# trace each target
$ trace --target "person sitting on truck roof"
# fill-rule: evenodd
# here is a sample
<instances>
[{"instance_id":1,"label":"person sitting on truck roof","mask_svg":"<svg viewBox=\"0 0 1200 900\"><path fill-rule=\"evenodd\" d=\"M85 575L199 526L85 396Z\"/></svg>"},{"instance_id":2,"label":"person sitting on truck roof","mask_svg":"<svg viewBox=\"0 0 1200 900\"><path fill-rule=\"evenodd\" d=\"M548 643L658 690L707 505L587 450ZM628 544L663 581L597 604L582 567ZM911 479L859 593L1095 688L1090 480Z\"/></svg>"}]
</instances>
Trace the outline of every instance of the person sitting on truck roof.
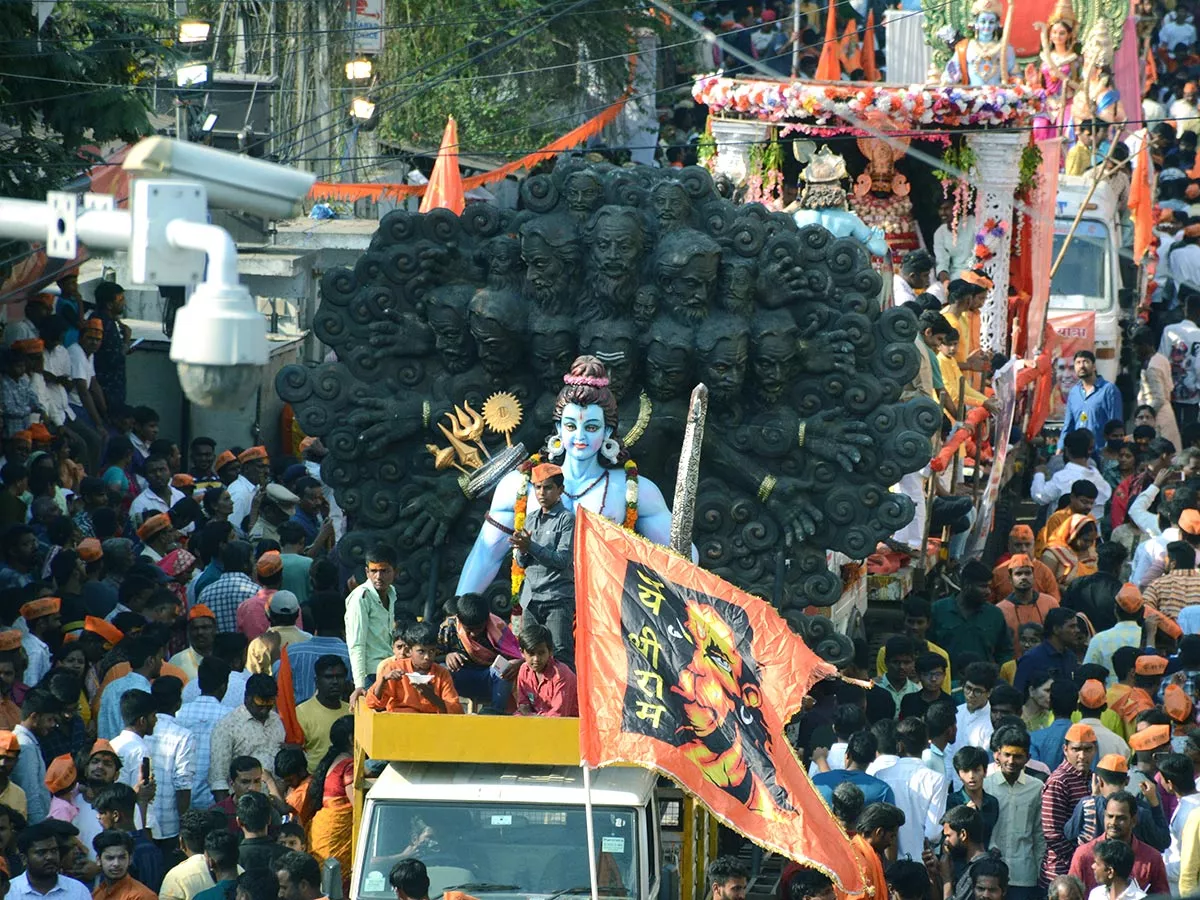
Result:
<instances>
[{"instance_id":1,"label":"person sitting on truck roof","mask_svg":"<svg viewBox=\"0 0 1200 900\"><path fill-rule=\"evenodd\" d=\"M518 642L508 624L490 612L487 600L481 594L467 593L455 599L456 615L449 616L440 627L439 640L445 651L445 666L450 672L459 695L490 704L495 711L503 712L509 705L515 680L522 661Z\"/></svg>"},{"instance_id":2,"label":"person sitting on truck roof","mask_svg":"<svg viewBox=\"0 0 1200 900\"><path fill-rule=\"evenodd\" d=\"M395 892L398 900L428 900L430 883L425 864L417 859L402 859L393 866L389 875L389 883Z\"/></svg>"},{"instance_id":3,"label":"person sitting on truck roof","mask_svg":"<svg viewBox=\"0 0 1200 900\"><path fill-rule=\"evenodd\" d=\"M409 654L407 658L392 657L379 664L374 683L366 694L367 705L376 711L462 714L463 710L451 673L443 666L433 661L438 650L438 629L430 623L417 623L412 625L406 635Z\"/></svg>"},{"instance_id":4,"label":"person sitting on truck roof","mask_svg":"<svg viewBox=\"0 0 1200 900\"><path fill-rule=\"evenodd\" d=\"M523 625L519 641L524 661L518 673L516 682L517 714L551 717L574 717L578 715L578 701L575 675L568 666L556 659L553 648L551 631L543 625L529 623Z\"/></svg>"}]
</instances>

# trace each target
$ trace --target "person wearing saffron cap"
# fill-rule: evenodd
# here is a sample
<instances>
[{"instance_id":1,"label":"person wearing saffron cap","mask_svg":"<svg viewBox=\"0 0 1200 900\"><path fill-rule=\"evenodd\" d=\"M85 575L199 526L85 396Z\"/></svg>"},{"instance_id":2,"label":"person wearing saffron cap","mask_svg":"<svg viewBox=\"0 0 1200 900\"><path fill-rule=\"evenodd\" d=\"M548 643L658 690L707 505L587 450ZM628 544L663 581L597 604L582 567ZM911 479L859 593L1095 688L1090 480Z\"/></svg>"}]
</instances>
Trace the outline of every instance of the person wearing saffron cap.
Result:
<instances>
[{"instance_id":1,"label":"person wearing saffron cap","mask_svg":"<svg viewBox=\"0 0 1200 900\"><path fill-rule=\"evenodd\" d=\"M1130 751L1128 745L1122 735L1124 727L1118 716L1107 708L1107 693L1102 682L1098 678L1088 677L1081 686L1078 694L1075 721L1092 727L1097 737L1097 755L1102 756L1118 755L1128 758ZM1084 678L1089 674L1081 669L1078 677Z\"/></svg>"},{"instance_id":2,"label":"person wearing saffron cap","mask_svg":"<svg viewBox=\"0 0 1200 900\"><path fill-rule=\"evenodd\" d=\"M255 566L255 577L260 586L259 591L239 604L236 611L237 629L252 641L262 635L272 626L269 610L272 598L282 585L282 559L279 551L269 551L260 556ZM299 616L293 624L303 630L303 617ZM299 607L294 594L288 593L299 612Z\"/></svg>"},{"instance_id":3,"label":"person wearing saffron cap","mask_svg":"<svg viewBox=\"0 0 1200 900\"><path fill-rule=\"evenodd\" d=\"M1126 756L1118 754L1103 755L1097 762L1094 771L1092 794L1079 802L1064 830L1064 835L1080 845L1086 844L1104 833L1104 814L1107 797L1119 791L1127 791L1138 796L1138 820L1133 832L1135 836L1156 850L1163 851L1169 846L1171 838L1166 817L1155 793L1155 806L1150 805L1145 794L1129 787L1129 765Z\"/></svg>"},{"instance_id":4,"label":"person wearing saffron cap","mask_svg":"<svg viewBox=\"0 0 1200 900\"><path fill-rule=\"evenodd\" d=\"M197 678L200 661L211 654L217 631L217 622L215 614L204 604L196 604L188 611L188 647L171 657L169 663L177 667L186 674L189 682Z\"/></svg>"},{"instance_id":5,"label":"person wearing saffron cap","mask_svg":"<svg viewBox=\"0 0 1200 900\"><path fill-rule=\"evenodd\" d=\"M213 470L222 484L226 489L237 480L241 473L241 466L235 454L229 450L223 450L216 458L213 465Z\"/></svg>"},{"instance_id":6,"label":"person wearing saffron cap","mask_svg":"<svg viewBox=\"0 0 1200 900\"><path fill-rule=\"evenodd\" d=\"M248 530L247 520L250 515L252 502L256 494L265 487L269 473L269 459L265 446L256 446L245 450L238 456L237 461L240 466L240 475L227 487L235 508L230 521L245 534ZM224 481L224 473L218 468L218 473Z\"/></svg>"},{"instance_id":7,"label":"person wearing saffron cap","mask_svg":"<svg viewBox=\"0 0 1200 900\"><path fill-rule=\"evenodd\" d=\"M1138 647L1143 646L1144 600L1139 589L1133 583L1125 583L1115 597L1115 614L1118 621L1114 627L1097 633L1090 641L1084 659L1084 664L1096 664L1104 666L1110 673L1106 683L1106 687L1112 687L1116 682L1112 660L1113 653L1121 647Z\"/></svg>"},{"instance_id":8,"label":"person wearing saffron cap","mask_svg":"<svg viewBox=\"0 0 1200 900\"><path fill-rule=\"evenodd\" d=\"M574 649L573 626L575 613L573 555L574 516L561 502L564 486L562 469L555 464L543 463L533 468L530 478L539 507L529 512L509 539L514 549L514 564L525 570L519 598L523 612L534 622L547 628L552 636L554 658L574 669Z\"/></svg>"},{"instance_id":9,"label":"person wearing saffron cap","mask_svg":"<svg viewBox=\"0 0 1200 900\"><path fill-rule=\"evenodd\" d=\"M61 599L56 597L44 597L29 602L20 607L20 614L29 629L22 643L28 657L28 662L24 676L26 684L37 684L51 669L51 655L47 639L56 639L61 626Z\"/></svg>"},{"instance_id":10,"label":"person wearing saffron cap","mask_svg":"<svg viewBox=\"0 0 1200 900\"><path fill-rule=\"evenodd\" d=\"M1119 791L1106 797L1104 820L1104 833L1093 840L1077 848L1072 859L1069 873L1083 880L1087 890L1091 891L1097 884L1093 864L1097 845L1106 840L1118 840L1130 846L1134 853L1133 879L1149 894L1169 894L1169 886L1162 854L1136 837L1134 832L1139 813L1136 795L1125 791Z\"/></svg>"},{"instance_id":11,"label":"person wearing saffron cap","mask_svg":"<svg viewBox=\"0 0 1200 900\"><path fill-rule=\"evenodd\" d=\"M159 562L173 549L177 546L177 533L168 514L160 513L147 518L137 529L137 535L144 545L140 555L155 563Z\"/></svg>"},{"instance_id":12,"label":"person wearing saffron cap","mask_svg":"<svg viewBox=\"0 0 1200 900\"><path fill-rule=\"evenodd\" d=\"M20 744L15 734L9 730L2 730L0 734L0 785L4 786L0 792L0 803L17 811L23 816L27 816L27 801L25 791L10 779L21 752Z\"/></svg>"},{"instance_id":13,"label":"person wearing saffron cap","mask_svg":"<svg viewBox=\"0 0 1200 900\"><path fill-rule=\"evenodd\" d=\"M44 782L51 795L49 818L57 819L67 822L72 822L78 813L78 809L72 802L78 774L70 753L55 757L47 768Z\"/></svg>"},{"instance_id":14,"label":"person wearing saffron cap","mask_svg":"<svg viewBox=\"0 0 1200 900\"><path fill-rule=\"evenodd\" d=\"M1046 885L1057 876L1067 874L1076 845L1075 841L1064 836L1064 828L1072 816L1077 804L1092 793L1092 764L1096 757L1097 743L1095 731L1089 726L1075 723L1066 730L1062 744L1062 762L1053 769L1042 794L1041 815L1042 830L1046 840L1046 854L1042 862L1041 884ZM1074 686L1066 682L1065 686L1074 695Z\"/></svg>"},{"instance_id":15,"label":"person wearing saffron cap","mask_svg":"<svg viewBox=\"0 0 1200 900\"><path fill-rule=\"evenodd\" d=\"M997 604L1011 633L1014 656L1018 661L1023 653L1019 638L1021 626L1027 623L1034 622L1044 626L1049 612L1059 606L1059 601L1053 596L1038 591L1035 586L1033 559L1025 553L1012 555L1006 564L1009 570L1012 589L1008 596Z\"/></svg>"},{"instance_id":16,"label":"person wearing saffron cap","mask_svg":"<svg viewBox=\"0 0 1200 900\"><path fill-rule=\"evenodd\" d=\"M1060 589L1057 580L1049 567L1034 557L1035 537L1032 527L1026 524L1021 523L1013 526L1010 531L1007 552L998 559L993 569L993 576L990 588L992 603L998 603L1012 592L1011 570L1006 564L1013 555L1022 554L1029 556L1033 563L1034 579L1034 589L1040 593L1050 595L1057 600L1061 600Z\"/></svg>"}]
</instances>

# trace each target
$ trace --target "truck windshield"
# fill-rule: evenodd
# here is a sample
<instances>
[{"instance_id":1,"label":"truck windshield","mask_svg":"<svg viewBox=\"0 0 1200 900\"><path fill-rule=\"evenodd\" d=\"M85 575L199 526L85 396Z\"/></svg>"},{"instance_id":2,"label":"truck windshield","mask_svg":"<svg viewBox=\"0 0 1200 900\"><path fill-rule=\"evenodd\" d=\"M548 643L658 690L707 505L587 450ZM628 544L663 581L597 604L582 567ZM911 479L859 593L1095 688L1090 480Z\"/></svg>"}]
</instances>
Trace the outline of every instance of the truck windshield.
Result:
<instances>
[{"instance_id":1,"label":"truck windshield","mask_svg":"<svg viewBox=\"0 0 1200 900\"><path fill-rule=\"evenodd\" d=\"M379 801L372 805L357 896L366 900L394 900L395 894L387 879L394 864L403 857L417 857L426 864L431 881L429 897L434 900L453 885L471 885L463 890L474 897L549 895L563 890L576 897L588 895L590 884L584 808L577 806L503 804L497 803ZM612 898L634 898L639 893L637 809L594 806L593 814L600 895Z\"/></svg>"},{"instance_id":2,"label":"truck windshield","mask_svg":"<svg viewBox=\"0 0 1200 900\"><path fill-rule=\"evenodd\" d=\"M1106 311L1111 305L1108 288L1111 262L1109 230L1102 222L1082 220L1077 228L1051 284L1050 309ZM1055 225L1052 260L1057 258L1067 234L1070 230L1071 220L1057 219Z\"/></svg>"}]
</instances>

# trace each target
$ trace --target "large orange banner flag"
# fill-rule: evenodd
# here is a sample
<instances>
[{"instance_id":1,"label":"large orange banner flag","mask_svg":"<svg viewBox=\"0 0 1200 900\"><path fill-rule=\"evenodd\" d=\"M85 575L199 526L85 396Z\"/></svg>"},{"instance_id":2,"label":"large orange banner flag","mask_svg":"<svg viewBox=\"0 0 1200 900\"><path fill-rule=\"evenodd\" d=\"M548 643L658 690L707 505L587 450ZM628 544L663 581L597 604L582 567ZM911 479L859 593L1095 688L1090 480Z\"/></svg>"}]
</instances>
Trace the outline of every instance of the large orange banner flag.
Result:
<instances>
[{"instance_id":1,"label":"large orange banner flag","mask_svg":"<svg viewBox=\"0 0 1200 900\"><path fill-rule=\"evenodd\" d=\"M660 546L648 542L600 516L577 507L575 548L581 759L591 767L628 762L665 773L702 802L719 820L763 847L827 872L850 894L863 891L864 880L853 848L801 767L783 732L813 684L837 671L817 657L766 602L745 593Z\"/></svg>"}]
</instances>

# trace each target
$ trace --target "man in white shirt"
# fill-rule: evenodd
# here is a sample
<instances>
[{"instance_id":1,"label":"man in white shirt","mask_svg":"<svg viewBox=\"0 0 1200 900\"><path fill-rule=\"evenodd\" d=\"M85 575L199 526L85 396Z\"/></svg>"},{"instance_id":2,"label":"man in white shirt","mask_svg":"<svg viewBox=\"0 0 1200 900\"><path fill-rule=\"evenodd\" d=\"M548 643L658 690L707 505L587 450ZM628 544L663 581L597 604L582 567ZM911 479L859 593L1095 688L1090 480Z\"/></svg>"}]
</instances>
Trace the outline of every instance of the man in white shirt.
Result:
<instances>
[{"instance_id":1,"label":"man in white shirt","mask_svg":"<svg viewBox=\"0 0 1200 900\"><path fill-rule=\"evenodd\" d=\"M1180 3L1176 9L1165 17L1159 31L1158 40L1171 54L1180 43L1189 47L1197 43L1197 32L1195 26L1189 21L1186 7ZM1193 105L1196 95L1194 83L1192 89ZM1186 97L1187 86L1185 85L1184 93Z\"/></svg>"},{"instance_id":2,"label":"man in white shirt","mask_svg":"<svg viewBox=\"0 0 1200 900\"><path fill-rule=\"evenodd\" d=\"M1063 494L1076 494L1075 485L1081 481L1090 483L1096 488L1094 508L1102 512L1112 495L1112 489L1099 470L1091 456L1093 438L1089 429L1081 429L1068 434L1064 442L1064 455L1067 461L1065 465L1051 477L1047 478L1047 466L1039 465L1035 470L1031 486L1031 495L1035 502L1054 510Z\"/></svg>"},{"instance_id":3,"label":"man in white shirt","mask_svg":"<svg viewBox=\"0 0 1200 900\"><path fill-rule=\"evenodd\" d=\"M17 835L17 846L26 865L26 871L12 880L6 896L12 900L91 900L91 891L80 882L60 873L62 862L59 849L59 835L66 833L79 834L70 823L56 822L52 824L43 820L32 824Z\"/></svg>"},{"instance_id":4,"label":"man in white shirt","mask_svg":"<svg viewBox=\"0 0 1200 900\"><path fill-rule=\"evenodd\" d=\"M269 471L269 457L264 446L256 446L244 450L237 459L241 466L241 471L237 479L229 485L228 492L235 508L229 520L234 526L245 533L244 525L250 513L253 499L260 486L265 484Z\"/></svg>"},{"instance_id":5,"label":"man in white shirt","mask_svg":"<svg viewBox=\"0 0 1200 900\"><path fill-rule=\"evenodd\" d=\"M152 807L152 818L155 822L152 835L156 841L175 839L179 836L180 815L190 807L195 775L197 742L191 731L176 719L181 703L182 681L172 676L161 676L153 682L151 694L155 703L156 719L153 732L146 737L145 743L152 760L156 789Z\"/></svg>"},{"instance_id":6,"label":"man in white shirt","mask_svg":"<svg viewBox=\"0 0 1200 900\"><path fill-rule=\"evenodd\" d=\"M999 676L997 667L993 663L976 662L968 665L964 672L963 693L966 701L958 706L956 718L956 740L944 750L946 755L952 759L957 750L965 746L974 746L987 750L993 729L990 697Z\"/></svg>"},{"instance_id":7,"label":"man in white shirt","mask_svg":"<svg viewBox=\"0 0 1200 900\"><path fill-rule=\"evenodd\" d=\"M1088 894L1088 900L1141 900L1148 895L1132 877L1132 871L1135 859L1134 852L1131 846L1122 841L1113 839L1106 839L1098 842L1094 850L1092 873L1098 883Z\"/></svg>"},{"instance_id":8,"label":"man in white shirt","mask_svg":"<svg viewBox=\"0 0 1200 900\"><path fill-rule=\"evenodd\" d=\"M1185 302L1184 319L1179 322L1167 325L1163 330L1158 351L1170 362L1173 385L1172 400L1178 424L1182 428L1197 420L1200 403L1200 374L1198 370L1197 355L1200 351L1200 329L1195 320L1200 304L1189 296ZM1200 248L1192 238L1191 249L1172 250L1168 257L1173 265L1185 253L1200 253Z\"/></svg>"},{"instance_id":9,"label":"man in white shirt","mask_svg":"<svg viewBox=\"0 0 1200 900\"><path fill-rule=\"evenodd\" d=\"M1168 791L1179 800L1169 824L1171 843L1163 857L1172 894L1178 896L1182 841L1185 826L1189 818L1200 810L1200 795L1197 791L1195 773L1190 757L1179 753L1171 753L1155 762L1159 773Z\"/></svg>"},{"instance_id":10,"label":"man in white shirt","mask_svg":"<svg viewBox=\"0 0 1200 900\"><path fill-rule=\"evenodd\" d=\"M145 738L153 733L157 719L154 701L151 694L142 690L135 689L125 692L119 701L124 728L110 743L121 762L117 782L126 784L135 790L142 779L143 760L151 760L153 756ZM155 806L150 806L146 823L137 822L138 827L154 828L156 824ZM173 784L168 773L164 781L168 785ZM151 777L157 781L159 775L151 770ZM139 819L141 814L139 809L137 813Z\"/></svg>"},{"instance_id":11,"label":"man in white shirt","mask_svg":"<svg viewBox=\"0 0 1200 900\"><path fill-rule=\"evenodd\" d=\"M144 473L147 483L147 489L138 494L129 509L129 516L135 528L139 527L147 518L162 513L167 513L177 503L186 498L184 493L171 485L171 473L167 459L159 455L150 455L145 462Z\"/></svg>"},{"instance_id":12,"label":"man in white shirt","mask_svg":"<svg viewBox=\"0 0 1200 900\"><path fill-rule=\"evenodd\" d=\"M898 306L917 299L917 295L926 291L930 288L935 260L927 251L919 249L906 253L902 259L900 271L893 276L893 305Z\"/></svg>"},{"instance_id":13,"label":"man in white shirt","mask_svg":"<svg viewBox=\"0 0 1200 900\"><path fill-rule=\"evenodd\" d=\"M1198 92L1197 83L1189 81L1182 88L1181 96L1171 103L1168 110L1168 117L1176 122L1177 135L1181 136L1186 131L1200 131L1200 124L1197 120L1200 115L1196 102ZM1191 39L1184 42L1190 45L1196 42L1196 31L1195 26L1185 22L1181 25L1172 22L1169 16L1160 30L1160 36L1169 29L1190 33ZM1175 42L1167 45L1169 50L1174 50ZM1183 9L1176 9L1175 15L1183 14Z\"/></svg>"},{"instance_id":14,"label":"man in white shirt","mask_svg":"<svg viewBox=\"0 0 1200 900\"><path fill-rule=\"evenodd\" d=\"M900 828L897 845L897 857L920 858L925 846L925 840L939 839L942 832L941 820L947 799L948 785L944 774L936 773L925 765L920 758L928 743L924 721L916 717L909 717L901 721L897 727L900 756L894 764L877 770L874 775L891 787L895 795L896 805L905 812L905 824Z\"/></svg>"},{"instance_id":15,"label":"man in white shirt","mask_svg":"<svg viewBox=\"0 0 1200 900\"><path fill-rule=\"evenodd\" d=\"M939 205L938 213L941 224L935 232L933 240L935 263L935 277L944 284L958 277L963 270L972 267L974 250L975 222L973 215L964 215L959 218L956 230L952 231L954 203L948 200Z\"/></svg>"}]
</instances>

